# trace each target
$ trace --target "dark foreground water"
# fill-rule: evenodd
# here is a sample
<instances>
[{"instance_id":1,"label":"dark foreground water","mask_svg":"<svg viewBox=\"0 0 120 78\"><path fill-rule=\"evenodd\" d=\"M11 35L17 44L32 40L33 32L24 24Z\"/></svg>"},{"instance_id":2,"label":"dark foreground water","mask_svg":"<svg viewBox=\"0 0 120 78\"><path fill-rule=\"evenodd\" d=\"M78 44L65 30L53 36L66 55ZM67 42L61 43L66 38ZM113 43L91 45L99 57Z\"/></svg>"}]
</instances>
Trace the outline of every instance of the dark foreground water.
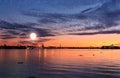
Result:
<instances>
[{"instance_id":1,"label":"dark foreground water","mask_svg":"<svg viewBox=\"0 0 120 78\"><path fill-rule=\"evenodd\" d=\"M52 49L50 50L0 50L0 78L120 78L120 50L89 50L65 49L58 49L56 50Z\"/></svg>"}]
</instances>

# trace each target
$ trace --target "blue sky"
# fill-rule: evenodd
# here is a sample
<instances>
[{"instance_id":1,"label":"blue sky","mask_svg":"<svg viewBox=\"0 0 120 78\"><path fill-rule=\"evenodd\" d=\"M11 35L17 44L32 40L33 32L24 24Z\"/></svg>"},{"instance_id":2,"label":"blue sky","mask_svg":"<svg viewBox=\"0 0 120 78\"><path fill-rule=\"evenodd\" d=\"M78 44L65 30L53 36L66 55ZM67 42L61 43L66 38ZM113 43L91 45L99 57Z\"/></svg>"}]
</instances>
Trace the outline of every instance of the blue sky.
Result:
<instances>
[{"instance_id":1,"label":"blue sky","mask_svg":"<svg viewBox=\"0 0 120 78\"><path fill-rule=\"evenodd\" d=\"M120 15L120 1L118 0L0 0L0 26L1 32L0 30L1 35L1 39L7 39L18 38L18 34L19 36L19 38L26 38L28 33L32 32L36 32L39 36L44 37L49 37L49 36L53 37L61 35L87 35L106 34L120 34L120 29L119 31L120 25L119 27ZM48 40L50 39L46 39L44 40Z\"/></svg>"},{"instance_id":2,"label":"blue sky","mask_svg":"<svg viewBox=\"0 0 120 78\"><path fill-rule=\"evenodd\" d=\"M49 0L35 0L37 1L33 0L0 0L0 17L1 19L14 22L14 21L17 22L15 21L19 22L32 21L34 20L29 20L28 21L29 17L27 17L21 14L22 11L36 11L40 13L58 13L69 14L80 13L81 11L86 9L90 7L93 7L101 5L104 1L105 0L51 0L53 1ZM24 20L21 20L22 19Z\"/></svg>"}]
</instances>

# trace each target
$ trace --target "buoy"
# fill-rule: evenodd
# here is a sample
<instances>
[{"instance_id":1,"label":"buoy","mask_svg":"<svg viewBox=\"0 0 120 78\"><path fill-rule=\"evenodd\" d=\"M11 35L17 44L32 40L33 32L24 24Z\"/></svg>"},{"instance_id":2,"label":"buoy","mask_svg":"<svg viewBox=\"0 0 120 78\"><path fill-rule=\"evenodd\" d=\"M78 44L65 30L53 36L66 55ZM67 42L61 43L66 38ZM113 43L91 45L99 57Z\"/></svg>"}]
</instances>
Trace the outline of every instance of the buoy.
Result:
<instances>
[{"instance_id":1,"label":"buoy","mask_svg":"<svg viewBox=\"0 0 120 78\"><path fill-rule=\"evenodd\" d=\"M80 55L78 56L82 56L84 55Z\"/></svg>"},{"instance_id":2,"label":"buoy","mask_svg":"<svg viewBox=\"0 0 120 78\"><path fill-rule=\"evenodd\" d=\"M38 77L32 76L27 77L30 78L36 78Z\"/></svg>"},{"instance_id":3,"label":"buoy","mask_svg":"<svg viewBox=\"0 0 120 78\"><path fill-rule=\"evenodd\" d=\"M16 62L19 64L23 64L25 62Z\"/></svg>"}]
</instances>

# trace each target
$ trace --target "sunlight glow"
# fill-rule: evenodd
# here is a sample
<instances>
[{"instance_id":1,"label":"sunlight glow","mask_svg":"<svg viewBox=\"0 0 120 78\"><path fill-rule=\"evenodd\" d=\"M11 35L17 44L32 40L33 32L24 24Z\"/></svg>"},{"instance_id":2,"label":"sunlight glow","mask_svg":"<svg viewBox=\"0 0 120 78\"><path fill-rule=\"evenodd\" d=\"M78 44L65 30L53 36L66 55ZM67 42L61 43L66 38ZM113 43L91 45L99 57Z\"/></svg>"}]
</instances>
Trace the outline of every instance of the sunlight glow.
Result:
<instances>
[{"instance_id":1,"label":"sunlight glow","mask_svg":"<svg viewBox=\"0 0 120 78\"><path fill-rule=\"evenodd\" d=\"M30 36L31 39L34 40L35 40L37 36L36 33L31 33Z\"/></svg>"}]
</instances>

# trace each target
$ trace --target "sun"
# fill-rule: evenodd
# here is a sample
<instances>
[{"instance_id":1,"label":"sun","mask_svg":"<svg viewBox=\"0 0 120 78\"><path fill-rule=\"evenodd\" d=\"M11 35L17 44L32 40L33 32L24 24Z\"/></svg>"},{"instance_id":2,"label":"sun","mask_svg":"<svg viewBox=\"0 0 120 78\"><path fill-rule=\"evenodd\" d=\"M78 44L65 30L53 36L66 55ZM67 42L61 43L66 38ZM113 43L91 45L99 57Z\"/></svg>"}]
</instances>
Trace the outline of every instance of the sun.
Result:
<instances>
[{"instance_id":1,"label":"sun","mask_svg":"<svg viewBox=\"0 0 120 78\"><path fill-rule=\"evenodd\" d=\"M37 36L36 33L31 33L30 36L31 39L34 40L35 40Z\"/></svg>"}]
</instances>

